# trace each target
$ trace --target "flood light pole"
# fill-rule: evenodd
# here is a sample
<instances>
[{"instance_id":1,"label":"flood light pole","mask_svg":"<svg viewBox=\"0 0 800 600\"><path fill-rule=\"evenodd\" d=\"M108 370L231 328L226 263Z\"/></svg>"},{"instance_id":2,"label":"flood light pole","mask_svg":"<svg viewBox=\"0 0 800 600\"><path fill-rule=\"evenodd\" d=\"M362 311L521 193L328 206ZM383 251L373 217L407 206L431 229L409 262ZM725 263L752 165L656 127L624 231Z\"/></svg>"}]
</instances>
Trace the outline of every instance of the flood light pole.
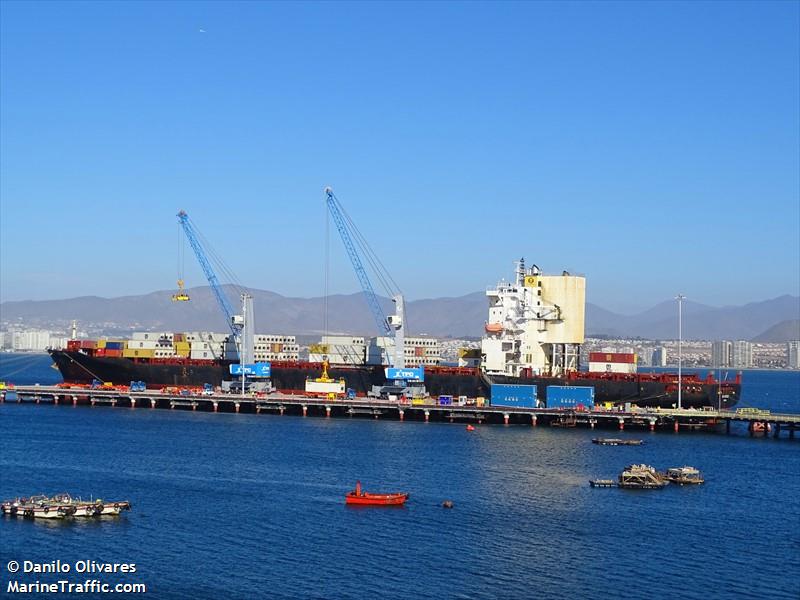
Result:
<instances>
[{"instance_id":1,"label":"flood light pole","mask_svg":"<svg viewBox=\"0 0 800 600\"><path fill-rule=\"evenodd\" d=\"M679 335L678 344L678 390L677 407L680 411L682 407L682 303L686 296L680 294L675 298L678 302L678 331Z\"/></svg>"}]
</instances>

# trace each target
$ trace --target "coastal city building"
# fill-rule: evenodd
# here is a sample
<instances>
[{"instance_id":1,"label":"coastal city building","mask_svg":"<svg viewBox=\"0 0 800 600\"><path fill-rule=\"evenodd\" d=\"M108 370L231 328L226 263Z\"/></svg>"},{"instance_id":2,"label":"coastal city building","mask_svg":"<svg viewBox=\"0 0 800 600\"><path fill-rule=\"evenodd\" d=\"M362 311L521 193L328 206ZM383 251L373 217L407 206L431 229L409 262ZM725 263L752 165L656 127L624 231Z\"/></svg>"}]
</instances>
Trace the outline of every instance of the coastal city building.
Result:
<instances>
[{"instance_id":1,"label":"coastal city building","mask_svg":"<svg viewBox=\"0 0 800 600\"><path fill-rule=\"evenodd\" d=\"M658 346L653 349L652 356L651 365L655 367L667 367L667 354L665 346Z\"/></svg>"},{"instance_id":2,"label":"coastal city building","mask_svg":"<svg viewBox=\"0 0 800 600\"><path fill-rule=\"evenodd\" d=\"M733 364L733 343L729 341L714 341L712 344L712 366L716 368L725 367L731 367Z\"/></svg>"},{"instance_id":3,"label":"coastal city building","mask_svg":"<svg viewBox=\"0 0 800 600\"><path fill-rule=\"evenodd\" d=\"M753 343L746 341L740 340L732 343L732 367L741 369L753 367Z\"/></svg>"},{"instance_id":4,"label":"coastal city building","mask_svg":"<svg viewBox=\"0 0 800 600\"><path fill-rule=\"evenodd\" d=\"M40 329L30 329L32 330L10 331L2 332L0 340L3 349L18 352L41 352L49 348L62 348L66 346L67 338L63 333Z\"/></svg>"},{"instance_id":5,"label":"coastal city building","mask_svg":"<svg viewBox=\"0 0 800 600\"><path fill-rule=\"evenodd\" d=\"M786 343L787 361L787 367L793 369L800 369L800 341L790 341Z\"/></svg>"}]
</instances>

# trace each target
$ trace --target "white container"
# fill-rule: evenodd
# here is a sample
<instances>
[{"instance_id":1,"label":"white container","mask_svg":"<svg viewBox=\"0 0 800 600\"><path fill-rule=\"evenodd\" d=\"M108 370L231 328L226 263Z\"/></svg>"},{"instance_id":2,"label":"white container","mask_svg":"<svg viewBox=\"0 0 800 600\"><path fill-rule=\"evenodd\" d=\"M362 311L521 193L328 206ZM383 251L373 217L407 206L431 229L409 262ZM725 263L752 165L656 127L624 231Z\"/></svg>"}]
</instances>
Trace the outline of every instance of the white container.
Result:
<instances>
[{"instance_id":1,"label":"white container","mask_svg":"<svg viewBox=\"0 0 800 600\"><path fill-rule=\"evenodd\" d=\"M345 392L345 383L343 380L339 380L331 382L320 382L312 380L306 380L305 391L309 393L320 394L330 394L343 395Z\"/></svg>"}]
</instances>

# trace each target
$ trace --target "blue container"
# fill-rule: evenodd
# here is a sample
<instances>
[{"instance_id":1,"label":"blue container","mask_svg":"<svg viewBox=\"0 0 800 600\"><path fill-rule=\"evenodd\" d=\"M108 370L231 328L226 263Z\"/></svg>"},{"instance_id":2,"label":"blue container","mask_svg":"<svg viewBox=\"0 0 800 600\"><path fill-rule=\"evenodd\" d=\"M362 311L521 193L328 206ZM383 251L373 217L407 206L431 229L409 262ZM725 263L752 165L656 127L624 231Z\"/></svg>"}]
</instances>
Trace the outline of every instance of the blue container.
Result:
<instances>
[{"instance_id":1,"label":"blue container","mask_svg":"<svg viewBox=\"0 0 800 600\"><path fill-rule=\"evenodd\" d=\"M271 376L271 363L266 362L262 363L246 364L244 368L245 375L249 377L262 377L267 378ZM242 367L240 363L229 364L230 375L242 375Z\"/></svg>"},{"instance_id":2,"label":"blue container","mask_svg":"<svg viewBox=\"0 0 800 600\"><path fill-rule=\"evenodd\" d=\"M438 404L441 405L452 405L453 403L453 396L449 395L440 395L438 399Z\"/></svg>"},{"instance_id":3,"label":"blue container","mask_svg":"<svg viewBox=\"0 0 800 600\"><path fill-rule=\"evenodd\" d=\"M590 408L594 407L594 387L588 386L547 386L546 391L546 404L547 408L575 408L579 406Z\"/></svg>"},{"instance_id":4,"label":"blue container","mask_svg":"<svg viewBox=\"0 0 800 600\"><path fill-rule=\"evenodd\" d=\"M491 384L491 406L503 406L521 408L536 408L537 404L537 387L533 385L519 385Z\"/></svg>"},{"instance_id":5,"label":"blue container","mask_svg":"<svg viewBox=\"0 0 800 600\"><path fill-rule=\"evenodd\" d=\"M415 368L386 368L386 379L391 380L424 381L424 367Z\"/></svg>"},{"instance_id":6,"label":"blue container","mask_svg":"<svg viewBox=\"0 0 800 600\"><path fill-rule=\"evenodd\" d=\"M116 350L123 349L124 345L124 342L106 342L106 344L105 348L108 349L112 349Z\"/></svg>"}]
</instances>

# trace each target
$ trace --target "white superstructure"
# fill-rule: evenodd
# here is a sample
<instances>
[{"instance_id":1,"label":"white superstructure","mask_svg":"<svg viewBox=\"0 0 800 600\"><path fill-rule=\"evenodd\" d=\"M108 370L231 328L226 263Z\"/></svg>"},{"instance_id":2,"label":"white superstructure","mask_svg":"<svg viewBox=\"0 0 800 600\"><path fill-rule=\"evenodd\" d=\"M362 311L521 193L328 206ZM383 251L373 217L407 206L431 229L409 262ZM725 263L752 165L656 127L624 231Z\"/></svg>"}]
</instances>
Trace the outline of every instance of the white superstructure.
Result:
<instances>
[{"instance_id":1,"label":"white superstructure","mask_svg":"<svg viewBox=\"0 0 800 600\"><path fill-rule=\"evenodd\" d=\"M526 270L523 258L518 263L515 281L511 283L503 281L486 292L489 303L489 315L481 345L482 367L487 374L515 376L558 375L577 370L580 346L584 342L585 278L564 272L560 275L544 275L536 265Z\"/></svg>"}]
</instances>

